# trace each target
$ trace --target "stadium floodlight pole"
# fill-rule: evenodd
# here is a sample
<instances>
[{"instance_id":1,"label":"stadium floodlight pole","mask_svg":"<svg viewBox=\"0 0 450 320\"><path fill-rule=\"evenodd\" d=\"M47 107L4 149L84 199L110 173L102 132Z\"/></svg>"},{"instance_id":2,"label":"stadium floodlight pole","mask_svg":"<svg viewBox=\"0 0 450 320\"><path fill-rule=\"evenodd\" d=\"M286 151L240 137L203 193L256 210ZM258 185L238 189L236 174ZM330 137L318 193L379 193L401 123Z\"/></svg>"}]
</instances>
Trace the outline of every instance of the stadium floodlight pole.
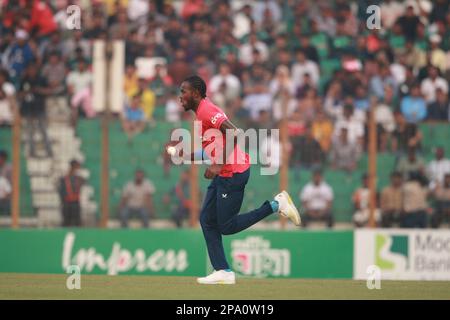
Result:
<instances>
[{"instance_id":1,"label":"stadium floodlight pole","mask_svg":"<svg viewBox=\"0 0 450 320\"><path fill-rule=\"evenodd\" d=\"M191 197L190 216L189 226L193 228L196 227L198 223L199 207L199 198L198 165L192 160L190 170L190 189ZM193 118L191 124L191 150L195 151L195 145L194 140L195 134L198 134L195 129L196 129L195 124L194 126L195 118Z\"/></svg>"},{"instance_id":2,"label":"stadium floodlight pole","mask_svg":"<svg viewBox=\"0 0 450 320\"><path fill-rule=\"evenodd\" d=\"M376 196L377 164L377 132L375 116L375 110L377 102L377 97L371 97L370 102L369 121L368 130L369 128L368 151L368 159L369 193L369 228L376 228L375 218L376 202Z\"/></svg>"},{"instance_id":3,"label":"stadium floodlight pole","mask_svg":"<svg viewBox=\"0 0 450 320\"><path fill-rule=\"evenodd\" d=\"M109 216L109 128L110 106L110 92L111 88L110 73L111 63L113 51L112 46L112 42L107 38L105 46L106 70L105 74L106 76L106 84L105 107L102 119L101 165L101 221L100 225L103 229L107 227Z\"/></svg>"},{"instance_id":4,"label":"stadium floodlight pole","mask_svg":"<svg viewBox=\"0 0 450 320\"><path fill-rule=\"evenodd\" d=\"M19 228L20 208L20 157L21 135L21 120L18 106L14 97L8 97L8 99L12 108L14 118L13 121L12 144L12 189L11 212L11 228Z\"/></svg>"},{"instance_id":5,"label":"stadium floodlight pole","mask_svg":"<svg viewBox=\"0 0 450 320\"><path fill-rule=\"evenodd\" d=\"M288 150L288 145L289 141L287 127L287 115L288 95L283 91L280 93L281 97L281 105L282 117L279 124L280 133L281 141L281 160L280 175L279 186L280 192L283 190L288 190L288 165L289 161ZM281 229L285 229L286 223L287 218L280 214L279 216L281 227Z\"/></svg>"}]
</instances>

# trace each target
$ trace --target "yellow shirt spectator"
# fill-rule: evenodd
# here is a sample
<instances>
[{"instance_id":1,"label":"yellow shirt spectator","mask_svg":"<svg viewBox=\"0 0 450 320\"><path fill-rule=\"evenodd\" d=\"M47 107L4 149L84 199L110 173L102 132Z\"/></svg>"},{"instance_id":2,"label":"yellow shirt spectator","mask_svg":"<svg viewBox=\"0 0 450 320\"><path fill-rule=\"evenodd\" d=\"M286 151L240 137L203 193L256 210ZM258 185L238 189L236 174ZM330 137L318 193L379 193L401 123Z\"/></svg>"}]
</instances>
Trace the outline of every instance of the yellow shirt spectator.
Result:
<instances>
[{"instance_id":1,"label":"yellow shirt spectator","mask_svg":"<svg viewBox=\"0 0 450 320\"><path fill-rule=\"evenodd\" d=\"M144 112L146 120L147 119L148 120L152 119L155 106L156 99L155 95L153 91L147 88L143 90L142 89L141 98L141 106ZM137 94L139 93L139 88L136 88L136 89L130 92L130 97L132 97Z\"/></svg>"},{"instance_id":2,"label":"yellow shirt spectator","mask_svg":"<svg viewBox=\"0 0 450 320\"><path fill-rule=\"evenodd\" d=\"M323 111L319 111L317 114L315 119L312 124L312 133L314 137L319 143L321 147L324 152L328 152L330 150L332 137L333 133L333 125L331 121L327 119L323 113Z\"/></svg>"},{"instance_id":3,"label":"yellow shirt spectator","mask_svg":"<svg viewBox=\"0 0 450 320\"><path fill-rule=\"evenodd\" d=\"M431 64L439 68L442 73L446 73L445 72L447 68L447 57L444 51L440 49L435 49L431 51Z\"/></svg>"},{"instance_id":4,"label":"yellow shirt spectator","mask_svg":"<svg viewBox=\"0 0 450 320\"><path fill-rule=\"evenodd\" d=\"M138 78L136 74L134 73L132 74L126 74L124 78L124 91L127 97L130 98L133 96L133 91L135 94L138 90Z\"/></svg>"},{"instance_id":5,"label":"yellow shirt spectator","mask_svg":"<svg viewBox=\"0 0 450 320\"><path fill-rule=\"evenodd\" d=\"M116 12L116 2L118 2L121 7L126 8L128 7L128 0L118 0L120 1L114 0L105 0L101 1L103 2L106 8L106 11L109 17L115 14Z\"/></svg>"}]
</instances>

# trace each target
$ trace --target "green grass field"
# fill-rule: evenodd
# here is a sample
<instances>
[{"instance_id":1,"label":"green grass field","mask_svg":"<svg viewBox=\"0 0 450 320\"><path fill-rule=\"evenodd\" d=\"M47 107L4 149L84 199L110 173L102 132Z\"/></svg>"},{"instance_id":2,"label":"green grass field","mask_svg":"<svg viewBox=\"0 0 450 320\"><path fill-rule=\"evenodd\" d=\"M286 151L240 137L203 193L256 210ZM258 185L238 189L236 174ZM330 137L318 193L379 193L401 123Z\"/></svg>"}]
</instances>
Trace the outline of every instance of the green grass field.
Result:
<instances>
[{"instance_id":1,"label":"green grass field","mask_svg":"<svg viewBox=\"0 0 450 320\"><path fill-rule=\"evenodd\" d=\"M158 299L162 300L179 299L225 300L229 299L246 300L261 300L294 299L298 300L313 299L450 299L450 282L440 281L382 281L380 290L367 290L365 281L343 280L303 279L238 279L237 285L227 285L213 286L196 284L193 277L123 276L81 275L81 290L67 290L66 285L67 275L0 273L0 299Z\"/></svg>"}]
</instances>

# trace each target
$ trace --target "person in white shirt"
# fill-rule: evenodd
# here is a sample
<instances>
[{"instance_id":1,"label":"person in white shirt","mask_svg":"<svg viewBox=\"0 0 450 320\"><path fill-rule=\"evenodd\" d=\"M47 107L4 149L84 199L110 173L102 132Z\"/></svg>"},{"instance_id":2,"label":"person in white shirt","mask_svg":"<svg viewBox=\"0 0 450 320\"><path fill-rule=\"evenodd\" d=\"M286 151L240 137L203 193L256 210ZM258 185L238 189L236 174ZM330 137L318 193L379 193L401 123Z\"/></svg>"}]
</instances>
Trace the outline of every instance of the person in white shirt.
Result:
<instances>
[{"instance_id":1,"label":"person in white shirt","mask_svg":"<svg viewBox=\"0 0 450 320\"><path fill-rule=\"evenodd\" d=\"M13 114L11 105L9 100L4 91L0 88L0 126L5 125L11 125L13 121Z\"/></svg>"},{"instance_id":2,"label":"person in white shirt","mask_svg":"<svg viewBox=\"0 0 450 320\"><path fill-rule=\"evenodd\" d=\"M268 91L266 87L263 82L257 82L254 86L254 92L246 96L243 100L243 108L249 112L251 120L256 122L258 120L261 109L262 110L270 111L272 106L272 95Z\"/></svg>"},{"instance_id":3,"label":"person in white shirt","mask_svg":"<svg viewBox=\"0 0 450 320\"><path fill-rule=\"evenodd\" d=\"M6 177L2 176L0 176L0 215L9 215L10 211L10 201L12 189L11 185L9 181Z\"/></svg>"},{"instance_id":4,"label":"person in white shirt","mask_svg":"<svg viewBox=\"0 0 450 320\"><path fill-rule=\"evenodd\" d=\"M281 65L277 67L275 78L274 76L269 85L269 90L272 96L272 108L274 120L278 121L282 118L283 114L283 105L286 101L287 104L286 115L288 118L294 112L298 105L298 103L294 96L295 94L295 88L291 79L289 72L289 68L285 65Z\"/></svg>"},{"instance_id":5,"label":"person in white shirt","mask_svg":"<svg viewBox=\"0 0 450 320\"><path fill-rule=\"evenodd\" d=\"M301 50L296 51L296 61L292 67L292 80L296 88L302 86L304 81L304 76L306 73L310 75L313 84L317 87L319 81L320 75L318 65L313 61L307 59L305 53Z\"/></svg>"},{"instance_id":6,"label":"person in white shirt","mask_svg":"<svg viewBox=\"0 0 450 320\"><path fill-rule=\"evenodd\" d=\"M238 11L240 12L235 13L233 19L234 24L233 22L234 27L232 32L234 37L237 39L240 39L250 32L251 29L252 9L251 5L247 4L246 4L242 6L242 8Z\"/></svg>"},{"instance_id":7,"label":"person in white shirt","mask_svg":"<svg viewBox=\"0 0 450 320\"><path fill-rule=\"evenodd\" d=\"M385 0L380 4L381 14L381 19L383 23L383 27L387 29L388 30L392 27L398 18L399 17L400 17L404 10L404 5L402 4L396 0Z\"/></svg>"},{"instance_id":8,"label":"person in white shirt","mask_svg":"<svg viewBox=\"0 0 450 320\"><path fill-rule=\"evenodd\" d=\"M4 124L8 125L12 124L13 118L13 110L10 101L10 97L13 97L15 94L15 88L11 83L7 81L8 76L6 71L0 69L0 124Z\"/></svg>"},{"instance_id":9,"label":"person in white shirt","mask_svg":"<svg viewBox=\"0 0 450 320\"><path fill-rule=\"evenodd\" d=\"M349 104L346 104L343 109L343 116L339 117L335 124L334 135L336 138L340 135L342 127L348 129L348 139L350 143L359 143L361 147L363 146L364 130L364 123L362 120L363 117L357 114L354 109L353 105ZM361 112L363 116L364 114L362 111L358 111Z\"/></svg>"},{"instance_id":10,"label":"person in white shirt","mask_svg":"<svg viewBox=\"0 0 450 320\"><path fill-rule=\"evenodd\" d=\"M313 220L325 220L330 229L334 224L334 219L331 211L334 197L333 191L327 183L323 181L321 171L317 170L313 174L313 181L308 183L303 189L300 194L300 199L302 203L302 206L305 210L302 220L303 226L307 227L308 223Z\"/></svg>"},{"instance_id":11,"label":"person in white shirt","mask_svg":"<svg viewBox=\"0 0 450 320\"><path fill-rule=\"evenodd\" d=\"M367 227L370 220L370 194L368 174L364 174L362 178L362 186L355 190L352 197L352 201L355 209L353 216L353 220L355 227ZM375 220L378 225L381 219L381 213L379 209L375 207L374 216Z\"/></svg>"},{"instance_id":12,"label":"person in white shirt","mask_svg":"<svg viewBox=\"0 0 450 320\"><path fill-rule=\"evenodd\" d=\"M181 113L183 109L179 103L177 96L177 92L171 92L170 95L167 100L166 103L165 109L166 121L170 123L176 123L180 122L181 118Z\"/></svg>"},{"instance_id":13,"label":"person in white shirt","mask_svg":"<svg viewBox=\"0 0 450 320\"><path fill-rule=\"evenodd\" d=\"M213 101L220 100L224 102L223 104L227 105L232 102L239 97L241 90L241 84L239 78L231 73L229 65L226 63L221 63L219 67L219 73L212 77L209 83L209 89L211 93Z\"/></svg>"},{"instance_id":14,"label":"person in white shirt","mask_svg":"<svg viewBox=\"0 0 450 320\"><path fill-rule=\"evenodd\" d=\"M253 4L253 8L252 15L253 13L253 18L257 24L261 24L265 15L265 11L268 10L271 14L272 18L274 22L278 22L281 20L282 16L282 12L280 7L276 0L267 0L265 1L251 1L255 4Z\"/></svg>"},{"instance_id":15,"label":"person in white shirt","mask_svg":"<svg viewBox=\"0 0 450 320\"><path fill-rule=\"evenodd\" d=\"M14 96L14 95L16 92L14 85L8 81L8 74L6 70L0 70L0 89L2 89L4 91L5 95L9 97Z\"/></svg>"},{"instance_id":16,"label":"person in white shirt","mask_svg":"<svg viewBox=\"0 0 450 320\"><path fill-rule=\"evenodd\" d=\"M447 81L443 78L439 76L439 72L437 67L431 66L428 69L428 77L423 80L421 84L421 91L427 103L433 103L436 99L436 89L439 88L447 94L448 92L448 85Z\"/></svg>"},{"instance_id":17,"label":"person in white shirt","mask_svg":"<svg viewBox=\"0 0 450 320\"><path fill-rule=\"evenodd\" d=\"M150 7L149 6L149 1L145 0L130 0L128 4L128 18L133 22L138 20L144 21L147 16L149 12Z\"/></svg>"},{"instance_id":18,"label":"person in white shirt","mask_svg":"<svg viewBox=\"0 0 450 320\"><path fill-rule=\"evenodd\" d=\"M78 70L71 71L68 75L66 80L69 93L71 96L71 104L72 108L76 109L80 106L82 107L87 117L91 118L96 115L92 102L92 94L91 85L93 80L91 71L89 71L85 60L78 60Z\"/></svg>"},{"instance_id":19,"label":"person in white shirt","mask_svg":"<svg viewBox=\"0 0 450 320\"><path fill-rule=\"evenodd\" d=\"M152 197L155 192L155 188L152 182L145 178L144 171L138 168L135 173L135 180L127 183L123 191L121 202L119 206L121 223L122 228L126 228L128 225L128 221L132 213L137 213L140 217L145 228L149 227L149 217L154 215L153 201Z\"/></svg>"},{"instance_id":20,"label":"person in white shirt","mask_svg":"<svg viewBox=\"0 0 450 320\"><path fill-rule=\"evenodd\" d=\"M241 46L239 51L239 55L240 61L246 66L251 66L254 62L254 55L253 53L255 49L259 52L261 58L261 62L267 61L269 55L269 51L267 45L263 42L258 40L257 36L254 32L249 35L249 41Z\"/></svg>"},{"instance_id":21,"label":"person in white shirt","mask_svg":"<svg viewBox=\"0 0 450 320\"><path fill-rule=\"evenodd\" d=\"M393 107L393 91L391 86L385 86L385 96L384 100L376 103L374 112L378 135L380 142L380 151L383 152L387 149L388 140L389 140L396 127L394 115L392 111Z\"/></svg>"},{"instance_id":22,"label":"person in white shirt","mask_svg":"<svg viewBox=\"0 0 450 320\"><path fill-rule=\"evenodd\" d=\"M427 167L427 175L430 182L429 188L434 190L438 185L442 185L444 178L445 174L450 173L450 159L445 159L445 152L443 147L437 147L435 153L435 159L430 162Z\"/></svg>"}]
</instances>

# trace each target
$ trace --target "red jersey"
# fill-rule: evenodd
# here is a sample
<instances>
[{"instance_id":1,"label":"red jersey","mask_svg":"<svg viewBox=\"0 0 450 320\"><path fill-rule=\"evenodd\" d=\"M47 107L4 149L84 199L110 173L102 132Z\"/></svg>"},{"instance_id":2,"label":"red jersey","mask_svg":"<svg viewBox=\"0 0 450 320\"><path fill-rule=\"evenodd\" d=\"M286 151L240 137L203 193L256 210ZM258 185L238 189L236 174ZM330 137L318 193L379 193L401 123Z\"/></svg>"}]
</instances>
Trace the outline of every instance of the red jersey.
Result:
<instances>
[{"instance_id":1,"label":"red jersey","mask_svg":"<svg viewBox=\"0 0 450 320\"><path fill-rule=\"evenodd\" d=\"M215 105L209 100L205 98L200 103L196 112L197 119L202 122L201 133L203 149L212 150L211 154L206 153L213 163L217 163L216 152L221 151L217 156L221 156L226 141L226 137L223 133L222 143L216 142L214 134L212 132L206 133L207 130L212 129L220 130L220 127L223 122L228 119L224 112L219 107ZM227 162L223 166L219 176L224 177L231 177L235 173L241 173L247 170L250 166L250 159L249 155L241 150L237 144L228 158Z\"/></svg>"}]
</instances>

